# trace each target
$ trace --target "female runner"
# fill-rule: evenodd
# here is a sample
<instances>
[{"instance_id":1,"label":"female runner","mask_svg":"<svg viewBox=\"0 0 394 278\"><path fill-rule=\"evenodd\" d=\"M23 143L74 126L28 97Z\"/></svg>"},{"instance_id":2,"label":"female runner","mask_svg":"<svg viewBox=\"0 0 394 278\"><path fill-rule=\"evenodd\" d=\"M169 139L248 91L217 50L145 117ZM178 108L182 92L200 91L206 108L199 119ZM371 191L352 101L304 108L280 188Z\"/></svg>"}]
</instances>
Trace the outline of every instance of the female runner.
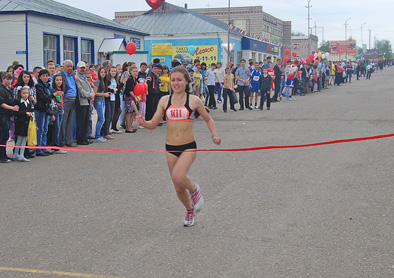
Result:
<instances>
[{"instance_id":1,"label":"female runner","mask_svg":"<svg viewBox=\"0 0 394 278\"><path fill-rule=\"evenodd\" d=\"M166 155L168 165L171 177L173 181L178 198L183 204L187 211L183 226L193 226L194 222L194 215L201 210L204 200L201 195L199 186L191 181L187 174L197 155L196 151L187 152L187 150L195 150L197 147L192 130L194 118L200 115L205 121L212 135L212 139L215 144L219 145L221 141L217 134L215 124L213 120L209 115L202 102L197 96L190 95L189 88L190 78L188 72L183 68L174 68L170 76L170 83L173 93L171 96L165 96L160 99L157 110L151 121L145 121L141 115L136 118L138 124L149 129L155 129L158 125L164 114L167 118Z\"/></svg>"}]
</instances>

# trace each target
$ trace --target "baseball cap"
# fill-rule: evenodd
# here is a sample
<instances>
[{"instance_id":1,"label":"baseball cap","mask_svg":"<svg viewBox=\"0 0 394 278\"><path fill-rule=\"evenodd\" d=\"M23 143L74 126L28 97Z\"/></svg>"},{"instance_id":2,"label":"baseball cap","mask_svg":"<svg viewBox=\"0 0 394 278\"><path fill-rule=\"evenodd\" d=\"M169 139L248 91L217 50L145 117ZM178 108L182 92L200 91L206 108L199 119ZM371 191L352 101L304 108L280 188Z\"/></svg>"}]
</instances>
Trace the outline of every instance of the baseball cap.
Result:
<instances>
[{"instance_id":1,"label":"baseball cap","mask_svg":"<svg viewBox=\"0 0 394 278\"><path fill-rule=\"evenodd\" d=\"M86 63L82 61L79 61L77 65L77 68L85 67L86 69Z\"/></svg>"}]
</instances>

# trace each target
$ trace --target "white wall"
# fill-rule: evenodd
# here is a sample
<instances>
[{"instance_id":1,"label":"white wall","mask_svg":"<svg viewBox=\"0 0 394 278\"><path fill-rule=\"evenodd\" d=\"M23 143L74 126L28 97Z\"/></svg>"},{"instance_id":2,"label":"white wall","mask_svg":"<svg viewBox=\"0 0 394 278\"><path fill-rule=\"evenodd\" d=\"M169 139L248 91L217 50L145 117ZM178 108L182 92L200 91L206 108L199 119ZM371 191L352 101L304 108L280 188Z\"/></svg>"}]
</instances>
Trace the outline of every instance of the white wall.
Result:
<instances>
[{"instance_id":1,"label":"white wall","mask_svg":"<svg viewBox=\"0 0 394 278\"><path fill-rule=\"evenodd\" d=\"M0 32L1 36L0 49L0 71L6 71L7 66L11 65L14 60L19 61L22 65L26 66L26 54L16 54L16 51L26 51L25 36L25 14L17 14L13 15L5 14L0 14Z\"/></svg>"},{"instance_id":2,"label":"white wall","mask_svg":"<svg viewBox=\"0 0 394 278\"><path fill-rule=\"evenodd\" d=\"M141 42L141 50L144 50L144 38L141 36L126 32L103 28L80 23L71 22L65 20L29 14L29 60L30 70L35 66L43 66L43 37L44 33L49 33L58 34L60 37L60 62L64 61L63 52L63 36L73 36L78 37L78 60L81 60L81 38L88 38L94 40L95 58L95 63L97 63L98 58L98 54L97 52L104 38L114 38L116 34L125 36L126 40L130 40L130 37L140 38Z\"/></svg>"}]
</instances>

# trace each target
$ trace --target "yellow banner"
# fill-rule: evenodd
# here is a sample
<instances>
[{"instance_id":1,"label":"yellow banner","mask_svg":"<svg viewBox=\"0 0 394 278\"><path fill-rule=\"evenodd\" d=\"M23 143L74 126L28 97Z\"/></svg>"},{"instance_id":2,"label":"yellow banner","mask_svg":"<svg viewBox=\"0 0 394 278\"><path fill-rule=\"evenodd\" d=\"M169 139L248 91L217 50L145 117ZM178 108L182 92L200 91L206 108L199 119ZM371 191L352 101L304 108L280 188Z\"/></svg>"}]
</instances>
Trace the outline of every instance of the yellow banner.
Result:
<instances>
[{"instance_id":1,"label":"yellow banner","mask_svg":"<svg viewBox=\"0 0 394 278\"><path fill-rule=\"evenodd\" d=\"M152 46L152 56L171 56L172 54L172 43L153 43Z\"/></svg>"},{"instance_id":2,"label":"yellow banner","mask_svg":"<svg viewBox=\"0 0 394 278\"><path fill-rule=\"evenodd\" d=\"M217 63L218 61L218 49L217 45L197 45L195 46L196 50L195 53L191 56L188 51L189 46L173 46L172 49L172 58L181 62L181 63L185 63L190 64L195 60L193 59L199 59L201 63L203 62L207 63L209 69L209 64L212 63Z\"/></svg>"}]
</instances>

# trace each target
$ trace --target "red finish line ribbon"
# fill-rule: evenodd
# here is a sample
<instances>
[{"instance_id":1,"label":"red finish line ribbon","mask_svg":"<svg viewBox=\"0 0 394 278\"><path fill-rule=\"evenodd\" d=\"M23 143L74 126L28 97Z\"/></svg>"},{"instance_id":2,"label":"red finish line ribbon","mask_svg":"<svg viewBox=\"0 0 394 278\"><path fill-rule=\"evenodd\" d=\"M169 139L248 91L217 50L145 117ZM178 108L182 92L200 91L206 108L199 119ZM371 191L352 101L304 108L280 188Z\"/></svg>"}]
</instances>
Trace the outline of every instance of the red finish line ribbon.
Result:
<instances>
[{"instance_id":1,"label":"red finish line ribbon","mask_svg":"<svg viewBox=\"0 0 394 278\"><path fill-rule=\"evenodd\" d=\"M202 149L188 150L185 152L230 152L253 151L275 149L280 149L301 148L312 147L326 145L339 144L343 143L365 141L394 137L394 134L386 134L384 135L379 135L375 136L365 137L346 139L306 144L295 145L275 146L252 147L248 148L228 149ZM168 152L165 150L141 150L119 149L116 148L112 149L104 149L82 148L61 147L49 146L36 146L32 147L28 146L20 146L0 145L0 147L17 148L42 149L66 150L69 151L92 152L144 152L157 153ZM173 152L183 152L181 151L170 151Z\"/></svg>"}]
</instances>

